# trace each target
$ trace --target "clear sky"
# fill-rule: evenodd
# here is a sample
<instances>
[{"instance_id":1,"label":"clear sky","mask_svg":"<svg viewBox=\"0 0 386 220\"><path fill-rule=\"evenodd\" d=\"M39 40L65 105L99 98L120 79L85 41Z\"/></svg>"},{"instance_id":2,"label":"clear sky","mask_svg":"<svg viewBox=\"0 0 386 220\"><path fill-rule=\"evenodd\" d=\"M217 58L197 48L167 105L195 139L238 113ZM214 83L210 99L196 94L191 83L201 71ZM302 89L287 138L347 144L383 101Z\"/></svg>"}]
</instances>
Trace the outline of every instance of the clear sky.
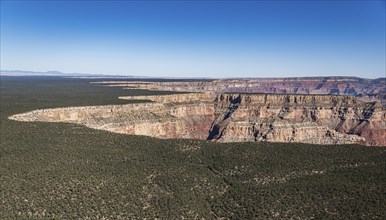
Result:
<instances>
[{"instance_id":1,"label":"clear sky","mask_svg":"<svg viewBox=\"0 0 386 220\"><path fill-rule=\"evenodd\" d=\"M385 77L385 0L346 1L5 1L1 0L1 70L22 70L43 71L54 70L66 72L116 74L154 76L191 77L278 77L301 76L327 76L338 75L370 78Z\"/></svg>"}]
</instances>

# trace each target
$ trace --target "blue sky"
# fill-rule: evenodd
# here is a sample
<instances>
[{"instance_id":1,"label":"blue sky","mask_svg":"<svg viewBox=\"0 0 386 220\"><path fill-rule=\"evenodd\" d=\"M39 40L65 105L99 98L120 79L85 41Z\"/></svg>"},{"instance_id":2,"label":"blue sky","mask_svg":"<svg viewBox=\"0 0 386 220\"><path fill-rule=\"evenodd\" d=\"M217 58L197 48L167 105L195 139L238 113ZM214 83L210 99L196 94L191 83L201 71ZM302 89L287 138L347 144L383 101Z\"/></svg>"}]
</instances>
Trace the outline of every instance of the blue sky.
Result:
<instances>
[{"instance_id":1,"label":"blue sky","mask_svg":"<svg viewBox=\"0 0 386 220\"><path fill-rule=\"evenodd\" d=\"M278 77L301 76L327 76L338 75L370 78L385 77L385 1L370 1L365 1L1 1L1 70L25 70L42 71L55 70L65 72L97 73L154 76L191 77Z\"/></svg>"}]
</instances>

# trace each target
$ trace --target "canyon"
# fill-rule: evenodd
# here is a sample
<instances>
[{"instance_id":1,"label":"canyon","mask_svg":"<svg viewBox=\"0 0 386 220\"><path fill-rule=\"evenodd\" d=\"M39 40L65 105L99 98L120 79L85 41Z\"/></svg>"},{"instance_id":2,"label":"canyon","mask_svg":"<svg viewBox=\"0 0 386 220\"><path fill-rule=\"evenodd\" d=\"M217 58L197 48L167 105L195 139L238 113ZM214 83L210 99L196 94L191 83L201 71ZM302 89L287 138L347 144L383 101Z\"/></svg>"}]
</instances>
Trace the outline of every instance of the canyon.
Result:
<instances>
[{"instance_id":1,"label":"canyon","mask_svg":"<svg viewBox=\"0 0 386 220\"><path fill-rule=\"evenodd\" d=\"M205 80L165 80L161 81L157 80L125 81L105 81L95 82L95 84L105 86L115 86L122 87L126 89L142 89L160 91L199 92L214 94L225 93L264 93L287 94L319 94L342 95L347 95L354 96L365 101L379 101L384 107L386 104L386 78L371 79L367 79L355 77L341 77L335 76L333 77L307 77L285 78L262 78L240 79L227 79Z\"/></svg>"},{"instance_id":2,"label":"canyon","mask_svg":"<svg viewBox=\"0 0 386 220\"><path fill-rule=\"evenodd\" d=\"M123 96L118 98L129 100L147 100L147 102L141 103L118 105L92 106L42 109L10 116L9 119L20 121L63 122L83 125L91 128L105 130L117 133L132 135L143 135L160 138L178 138L201 139L220 142L259 142L263 141L278 142L291 142L317 144L359 144L371 146L386 146L386 112L380 101L365 101L353 96L332 95L286 94L217 93L207 93L194 93L148 96Z\"/></svg>"}]
</instances>

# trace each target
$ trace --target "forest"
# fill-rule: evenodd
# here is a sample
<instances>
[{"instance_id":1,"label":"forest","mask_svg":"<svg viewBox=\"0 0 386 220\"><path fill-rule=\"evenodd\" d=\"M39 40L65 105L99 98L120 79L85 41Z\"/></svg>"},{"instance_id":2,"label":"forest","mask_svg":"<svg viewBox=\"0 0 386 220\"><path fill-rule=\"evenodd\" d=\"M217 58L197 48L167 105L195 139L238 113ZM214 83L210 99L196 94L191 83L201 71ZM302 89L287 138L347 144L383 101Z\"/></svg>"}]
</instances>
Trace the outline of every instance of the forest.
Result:
<instances>
[{"instance_id":1,"label":"forest","mask_svg":"<svg viewBox=\"0 0 386 220\"><path fill-rule=\"evenodd\" d=\"M345 219L386 219L386 148L355 145L315 145L260 142L256 143L219 143L211 141L186 139L159 139L142 136L132 136L91 129L80 125L62 123L20 122L8 120L8 116L36 109L75 106L118 104L133 102L116 98L120 96L170 94L166 92L139 90L126 90L116 87L101 87L89 82L97 80L53 77L0 77L0 88L0 219L154 219Z\"/></svg>"}]
</instances>

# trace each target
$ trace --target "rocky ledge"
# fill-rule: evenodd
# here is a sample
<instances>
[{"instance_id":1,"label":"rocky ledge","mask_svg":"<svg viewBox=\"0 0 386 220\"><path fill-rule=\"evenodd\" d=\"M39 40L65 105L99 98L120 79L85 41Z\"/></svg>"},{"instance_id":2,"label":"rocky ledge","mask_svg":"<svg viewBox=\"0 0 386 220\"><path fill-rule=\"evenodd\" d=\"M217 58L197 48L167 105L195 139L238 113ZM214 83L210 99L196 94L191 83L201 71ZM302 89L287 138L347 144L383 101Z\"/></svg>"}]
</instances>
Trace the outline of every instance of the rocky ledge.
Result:
<instances>
[{"instance_id":1,"label":"rocky ledge","mask_svg":"<svg viewBox=\"0 0 386 220\"><path fill-rule=\"evenodd\" d=\"M354 96L365 101L379 101L386 107L386 78L373 79L369 79L353 77L299 77L295 78L263 78L241 79L202 80L192 81L110 81L94 82L100 85L124 87L127 89L140 89L170 91L199 92L215 94L232 92L233 93L265 93L288 94L318 94L347 95Z\"/></svg>"},{"instance_id":2,"label":"rocky ledge","mask_svg":"<svg viewBox=\"0 0 386 220\"><path fill-rule=\"evenodd\" d=\"M99 106L60 108L38 110L10 116L11 120L27 121L65 122L81 124L91 128L107 130L112 132L135 135L144 135L161 138L183 138L204 139L222 142L264 141L281 142L295 142L317 144L360 144L374 146L386 146L386 111L379 102L366 102L351 96L328 95L272 94L256 94L222 93L213 98L207 94L186 94L154 96L119 97L123 99L152 100L152 103Z\"/></svg>"}]
</instances>

